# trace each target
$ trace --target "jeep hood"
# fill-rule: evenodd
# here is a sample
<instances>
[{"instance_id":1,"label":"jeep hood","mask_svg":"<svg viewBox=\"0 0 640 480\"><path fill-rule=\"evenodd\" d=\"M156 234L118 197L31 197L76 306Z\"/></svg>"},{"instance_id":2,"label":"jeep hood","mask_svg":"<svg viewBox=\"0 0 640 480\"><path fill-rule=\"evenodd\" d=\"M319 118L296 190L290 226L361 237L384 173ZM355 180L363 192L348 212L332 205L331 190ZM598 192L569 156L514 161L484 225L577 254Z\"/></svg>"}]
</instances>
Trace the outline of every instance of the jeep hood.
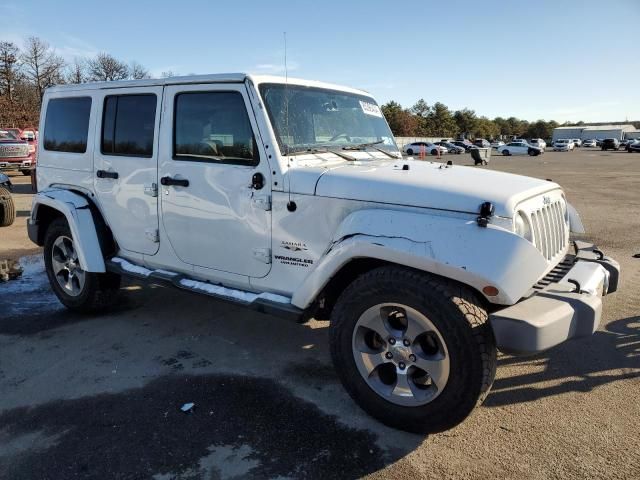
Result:
<instances>
[{"instance_id":1,"label":"jeep hood","mask_svg":"<svg viewBox=\"0 0 640 480\"><path fill-rule=\"evenodd\" d=\"M315 166L295 167L289 170L292 192L326 197L430 208L477 214L481 204L487 201L494 204L496 216L511 217L517 204L529 198L560 188L558 184L534 178L479 168L455 165L449 166L436 162L407 160L371 160L360 162L344 162L331 166Z\"/></svg>"}]
</instances>

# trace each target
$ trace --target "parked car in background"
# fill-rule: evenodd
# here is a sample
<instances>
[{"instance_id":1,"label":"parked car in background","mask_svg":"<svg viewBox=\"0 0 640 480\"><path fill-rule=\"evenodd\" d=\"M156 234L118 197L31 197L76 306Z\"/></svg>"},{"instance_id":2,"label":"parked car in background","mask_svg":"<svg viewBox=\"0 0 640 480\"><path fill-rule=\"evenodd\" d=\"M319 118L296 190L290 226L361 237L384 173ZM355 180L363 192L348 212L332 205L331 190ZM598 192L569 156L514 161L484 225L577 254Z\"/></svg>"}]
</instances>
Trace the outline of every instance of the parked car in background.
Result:
<instances>
[{"instance_id":1,"label":"parked car in background","mask_svg":"<svg viewBox=\"0 0 640 480\"><path fill-rule=\"evenodd\" d=\"M545 150L547 146L546 142L543 139L539 138L531 138L528 143L533 146L536 147L540 148L543 150Z\"/></svg>"},{"instance_id":2,"label":"parked car in background","mask_svg":"<svg viewBox=\"0 0 640 480\"><path fill-rule=\"evenodd\" d=\"M603 139L595 139L596 143L596 146L599 147L602 145Z\"/></svg>"},{"instance_id":3,"label":"parked car in background","mask_svg":"<svg viewBox=\"0 0 640 480\"><path fill-rule=\"evenodd\" d=\"M38 143L37 130L32 127L27 127L29 128L22 129L19 138L26 141L29 146L29 152L34 154L34 156L37 155L37 147Z\"/></svg>"},{"instance_id":4,"label":"parked car in background","mask_svg":"<svg viewBox=\"0 0 640 480\"><path fill-rule=\"evenodd\" d=\"M614 138L606 138L608 139L604 139L601 146L601 150L604 151L611 149L612 150L618 150L620 146L620 143L618 139Z\"/></svg>"},{"instance_id":5,"label":"parked car in background","mask_svg":"<svg viewBox=\"0 0 640 480\"><path fill-rule=\"evenodd\" d=\"M455 140L457 141L452 141L451 143L457 146L464 148L467 153L471 148L475 148L475 145L474 145L470 142L466 140Z\"/></svg>"},{"instance_id":6,"label":"parked car in background","mask_svg":"<svg viewBox=\"0 0 640 480\"><path fill-rule=\"evenodd\" d=\"M588 148L586 147L588 147L592 148L597 146L597 143L595 139L587 139L582 142L582 147Z\"/></svg>"},{"instance_id":7,"label":"parked car in background","mask_svg":"<svg viewBox=\"0 0 640 480\"><path fill-rule=\"evenodd\" d=\"M525 142L514 141L507 144L498 148L497 151L503 155L507 156L512 155L525 155L536 156L544 153L544 150L538 147L529 144Z\"/></svg>"},{"instance_id":8,"label":"parked car in background","mask_svg":"<svg viewBox=\"0 0 640 480\"><path fill-rule=\"evenodd\" d=\"M14 132L18 130L18 135L21 133L19 129L10 129L0 129L0 170L4 171L13 170L17 170L23 173L23 175L30 175L31 170L34 168L36 161L36 151L27 141L20 138Z\"/></svg>"},{"instance_id":9,"label":"parked car in background","mask_svg":"<svg viewBox=\"0 0 640 480\"><path fill-rule=\"evenodd\" d=\"M465 153L466 149L462 147L453 144L453 143L445 141L441 141L439 142L435 142L435 144L445 148L448 150L448 153L457 154Z\"/></svg>"},{"instance_id":10,"label":"parked car in background","mask_svg":"<svg viewBox=\"0 0 640 480\"><path fill-rule=\"evenodd\" d=\"M626 149L628 153L636 152L640 153L640 139L633 139L627 145Z\"/></svg>"},{"instance_id":11,"label":"parked car in background","mask_svg":"<svg viewBox=\"0 0 640 480\"><path fill-rule=\"evenodd\" d=\"M619 145L619 149L624 150L626 149L629 144L634 142L635 139L624 139L622 140L621 140Z\"/></svg>"},{"instance_id":12,"label":"parked car in background","mask_svg":"<svg viewBox=\"0 0 640 480\"><path fill-rule=\"evenodd\" d=\"M491 148L491 146L490 142L485 139L475 139L473 143L476 147L483 148Z\"/></svg>"},{"instance_id":13,"label":"parked car in background","mask_svg":"<svg viewBox=\"0 0 640 480\"><path fill-rule=\"evenodd\" d=\"M505 142L499 140L495 140L490 143L491 147L496 149L500 147L505 145Z\"/></svg>"},{"instance_id":14,"label":"parked car in background","mask_svg":"<svg viewBox=\"0 0 640 480\"><path fill-rule=\"evenodd\" d=\"M425 155L439 155L445 154L448 152L447 148L441 146L434 143L428 142L415 142L406 145L402 148L404 152L409 155L420 155L423 151Z\"/></svg>"},{"instance_id":15,"label":"parked car in background","mask_svg":"<svg viewBox=\"0 0 640 480\"><path fill-rule=\"evenodd\" d=\"M574 150L574 145L572 140L570 139L557 139L553 144L553 151L570 151Z\"/></svg>"},{"instance_id":16,"label":"parked car in background","mask_svg":"<svg viewBox=\"0 0 640 480\"><path fill-rule=\"evenodd\" d=\"M581 147L582 145L582 140L580 139L572 139L573 142L575 147Z\"/></svg>"}]
</instances>

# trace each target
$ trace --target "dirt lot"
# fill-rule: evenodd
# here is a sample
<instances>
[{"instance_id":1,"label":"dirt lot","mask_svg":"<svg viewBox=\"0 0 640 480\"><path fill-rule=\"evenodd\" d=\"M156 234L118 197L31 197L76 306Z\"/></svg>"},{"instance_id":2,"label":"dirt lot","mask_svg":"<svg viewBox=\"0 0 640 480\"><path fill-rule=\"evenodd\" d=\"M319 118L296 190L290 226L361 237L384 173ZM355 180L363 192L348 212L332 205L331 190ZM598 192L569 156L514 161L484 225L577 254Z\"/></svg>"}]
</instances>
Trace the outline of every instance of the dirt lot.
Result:
<instances>
[{"instance_id":1,"label":"dirt lot","mask_svg":"<svg viewBox=\"0 0 640 480\"><path fill-rule=\"evenodd\" d=\"M326 323L296 325L191 294L130 284L116 312L90 317L68 314L58 305L49 290L37 255L22 259L26 269L23 279L0 287L0 479L44 478L183 478L353 478L369 475L373 478L640 478L640 259L632 256L640 252L640 155L584 149L573 153L547 153L540 157L495 157L488 168L552 179L562 184L581 214L592 239L623 265L621 290L604 300L604 320L593 338L569 343L529 359L501 356L496 380L490 398L462 425L445 433L426 437L390 430L364 415L341 388L329 362ZM0 230L0 258L34 254L23 224L31 201L25 185L16 187L19 217L15 226ZM196 403L191 415L178 411L185 402ZM455 164L468 163L468 157L453 157ZM28 180L16 175L16 183Z\"/></svg>"}]
</instances>

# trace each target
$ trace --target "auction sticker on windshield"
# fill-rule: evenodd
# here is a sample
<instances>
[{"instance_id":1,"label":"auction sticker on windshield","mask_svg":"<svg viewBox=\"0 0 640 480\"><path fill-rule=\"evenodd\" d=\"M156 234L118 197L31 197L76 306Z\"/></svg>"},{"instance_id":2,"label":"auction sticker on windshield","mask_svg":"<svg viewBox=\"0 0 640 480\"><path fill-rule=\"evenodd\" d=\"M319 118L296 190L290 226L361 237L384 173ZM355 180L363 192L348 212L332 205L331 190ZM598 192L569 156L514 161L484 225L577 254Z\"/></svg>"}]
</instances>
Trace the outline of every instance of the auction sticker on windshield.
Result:
<instances>
[{"instance_id":1,"label":"auction sticker on windshield","mask_svg":"<svg viewBox=\"0 0 640 480\"><path fill-rule=\"evenodd\" d=\"M362 110L365 114L374 116L378 117L382 117L383 116L380 108L378 105L360 100L359 102L361 106Z\"/></svg>"}]
</instances>

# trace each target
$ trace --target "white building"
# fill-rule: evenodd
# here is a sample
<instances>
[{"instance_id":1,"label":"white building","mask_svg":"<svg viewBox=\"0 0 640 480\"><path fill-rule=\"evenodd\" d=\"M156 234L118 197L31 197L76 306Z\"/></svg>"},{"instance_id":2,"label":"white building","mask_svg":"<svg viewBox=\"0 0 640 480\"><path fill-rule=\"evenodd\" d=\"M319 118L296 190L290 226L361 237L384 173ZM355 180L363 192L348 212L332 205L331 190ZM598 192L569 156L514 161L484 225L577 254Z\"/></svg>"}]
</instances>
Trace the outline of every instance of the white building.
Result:
<instances>
[{"instance_id":1,"label":"white building","mask_svg":"<svg viewBox=\"0 0 640 480\"><path fill-rule=\"evenodd\" d=\"M560 139L579 139L583 140L590 139L616 138L621 141L627 132L634 136L636 131L634 126L629 124L621 125L592 125L574 126L558 127L553 130L553 141Z\"/></svg>"}]
</instances>

